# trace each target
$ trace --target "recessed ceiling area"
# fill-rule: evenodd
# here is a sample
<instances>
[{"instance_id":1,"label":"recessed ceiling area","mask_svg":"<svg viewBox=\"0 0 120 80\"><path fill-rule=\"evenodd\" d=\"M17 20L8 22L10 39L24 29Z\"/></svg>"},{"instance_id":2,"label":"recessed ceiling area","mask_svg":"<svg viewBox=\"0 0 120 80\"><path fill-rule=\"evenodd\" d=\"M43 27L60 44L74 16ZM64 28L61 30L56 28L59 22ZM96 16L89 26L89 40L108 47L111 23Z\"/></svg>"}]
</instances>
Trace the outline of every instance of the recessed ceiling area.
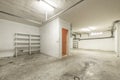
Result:
<instances>
[{"instance_id":1,"label":"recessed ceiling area","mask_svg":"<svg viewBox=\"0 0 120 80\"><path fill-rule=\"evenodd\" d=\"M82 0L11 0L13 1L9 0L1 0L0 3L0 18L7 19L7 20L11 20L23 23L32 25L39 26L44 22L46 21L46 13L47 15L47 19L48 19L55 15L61 11L71 6L77 2ZM17 18L14 17L18 16L17 17ZM7 14L2 14L5 13ZM8 15L9 13L9 17ZM50 10L51 9L53 10ZM10 16L11 15L13 16Z\"/></svg>"}]
</instances>

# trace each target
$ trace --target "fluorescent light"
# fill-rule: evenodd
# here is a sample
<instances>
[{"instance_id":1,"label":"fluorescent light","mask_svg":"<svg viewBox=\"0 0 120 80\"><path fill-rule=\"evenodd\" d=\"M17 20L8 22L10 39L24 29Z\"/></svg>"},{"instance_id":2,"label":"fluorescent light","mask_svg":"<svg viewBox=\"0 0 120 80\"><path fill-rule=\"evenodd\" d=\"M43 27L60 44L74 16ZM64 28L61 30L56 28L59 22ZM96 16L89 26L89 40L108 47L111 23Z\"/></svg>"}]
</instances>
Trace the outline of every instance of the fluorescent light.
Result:
<instances>
[{"instance_id":1,"label":"fluorescent light","mask_svg":"<svg viewBox=\"0 0 120 80\"><path fill-rule=\"evenodd\" d=\"M96 28L94 27L89 27L90 30L96 30Z\"/></svg>"},{"instance_id":2,"label":"fluorescent light","mask_svg":"<svg viewBox=\"0 0 120 80\"><path fill-rule=\"evenodd\" d=\"M54 8L49 5L43 1L41 0L39 2L40 7L46 11L48 12L49 11L54 11Z\"/></svg>"},{"instance_id":3,"label":"fluorescent light","mask_svg":"<svg viewBox=\"0 0 120 80\"><path fill-rule=\"evenodd\" d=\"M56 8L58 7L53 1L49 0L43 0L45 1Z\"/></svg>"},{"instance_id":4,"label":"fluorescent light","mask_svg":"<svg viewBox=\"0 0 120 80\"><path fill-rule=\"evenodd\" d=\"M82 28L81 31L88 32L96 29L96 28L91 26L91 27L86 28Z\"/></svg>"},{"instance_id":5,"label":"fluorescent light","mask_svg":"<svg viewBox=\"0 0 120 80\"><path fill-rule=\"evenodd\" d=\"M89 32L91 30L88 28L82 28L81 31Z\"/></svg>"},{"instance_id":6,"label":"fluorescent light","mask_svg":"<svg viewBox=\"0 0 120 80\"><path fill-rule=\"evenodd\" d=\"M104 33L102 32L93 32L89 35L95 36L93 35L102 35Z\"/></svg>"}]
</instances>

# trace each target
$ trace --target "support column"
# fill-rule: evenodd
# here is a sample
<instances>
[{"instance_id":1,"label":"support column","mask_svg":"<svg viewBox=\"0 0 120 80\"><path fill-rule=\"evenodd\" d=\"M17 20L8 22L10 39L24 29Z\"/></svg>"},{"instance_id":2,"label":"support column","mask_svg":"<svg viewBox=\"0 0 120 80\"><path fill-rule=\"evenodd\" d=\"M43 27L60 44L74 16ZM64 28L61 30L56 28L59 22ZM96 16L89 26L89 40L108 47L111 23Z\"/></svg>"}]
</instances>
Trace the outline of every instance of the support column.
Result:
<instances>
[{"instance_id":1,"label":"support column","mask_svg":"<svg viewBox=\"0 0 120 80\"><path fill-rule=\"evenodd\" d=\"M115 34L115 53L116 51L118 58L120 55L120 22L119 22L115 24L116 29Z\"/></svg>"},{"instance_id":2,"label":"support column","mask_svg":"<svg viewBox=\"0 0 120 80\"><path fill-rule=\"evenodd\" d=\"M45 15L46 22L48 19L48 12L46 10Z\"/></svg>"}]
</instances>

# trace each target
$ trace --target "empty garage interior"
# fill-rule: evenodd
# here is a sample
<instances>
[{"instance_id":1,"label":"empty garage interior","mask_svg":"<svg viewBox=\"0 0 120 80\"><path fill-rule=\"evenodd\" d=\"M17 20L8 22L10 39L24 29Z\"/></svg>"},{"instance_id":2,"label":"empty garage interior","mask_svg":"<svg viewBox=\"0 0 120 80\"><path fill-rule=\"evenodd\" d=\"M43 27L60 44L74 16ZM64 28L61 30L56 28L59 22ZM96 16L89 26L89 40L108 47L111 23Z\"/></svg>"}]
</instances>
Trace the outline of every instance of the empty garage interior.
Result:
<instances>
[{"instance_id":1,"label":"empty garage interior","mask_svg":"<svg viewBox=\"0 0 120 80\"><path fill-rule=\"evenodd\" d=\"M0 80L120 80L120 22L120 0L0 0Z\"/></svg>"}]
</instances>

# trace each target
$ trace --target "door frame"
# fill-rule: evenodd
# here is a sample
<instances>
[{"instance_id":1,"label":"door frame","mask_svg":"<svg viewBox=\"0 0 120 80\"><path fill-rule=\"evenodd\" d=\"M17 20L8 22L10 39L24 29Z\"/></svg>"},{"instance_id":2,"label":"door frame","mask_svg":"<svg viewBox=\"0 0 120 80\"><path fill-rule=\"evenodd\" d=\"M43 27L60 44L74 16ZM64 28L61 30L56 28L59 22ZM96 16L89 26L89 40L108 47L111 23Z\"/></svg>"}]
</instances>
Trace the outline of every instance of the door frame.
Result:
<instances>
[{"instance_id":1,"label":"door frame","mask_svg":"<svg viewBox=\"0 0 120 80\"><path fill-rule=\"evenodd\" d=\"M65 26L61 27L60 28L60 35L59 33L60 36L59 41L60 39L59 49L60 47L59 57L62 58L63 58L62 53L62 30L63 28L67 30L68 30L68 31L67 38L68 36L67 41L68 39L67 43L68 47L67 48L67 56L71 55L70 54L70 43L69 45L70 41L70 30L69 26L67 27L63 27Z\"/></svg>"}]
</instances>

